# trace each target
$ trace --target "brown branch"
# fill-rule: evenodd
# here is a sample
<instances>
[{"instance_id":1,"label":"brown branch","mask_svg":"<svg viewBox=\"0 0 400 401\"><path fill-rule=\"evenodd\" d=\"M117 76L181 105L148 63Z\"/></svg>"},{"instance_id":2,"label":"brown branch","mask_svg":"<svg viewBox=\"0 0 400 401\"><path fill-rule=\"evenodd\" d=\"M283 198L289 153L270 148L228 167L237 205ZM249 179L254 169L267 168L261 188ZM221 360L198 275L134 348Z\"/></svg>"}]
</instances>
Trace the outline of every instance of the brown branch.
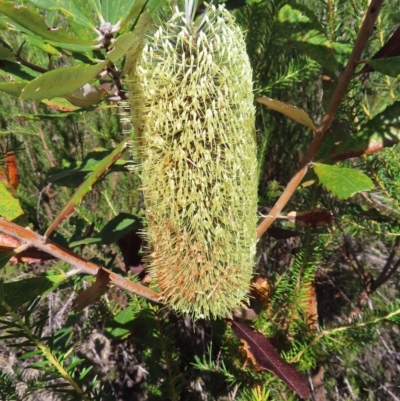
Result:
<instances>
[{"instance_id":1,"label":"brown branch","mask_svg":"<svg viewBox=\"0 0 400 401\"><path fill-rule=\"evenodd\" d=\"M369 38L373 34L374 25L384 0L372 0L366 14L362 25L356 40L354 47L347 64L340 78L327 110L326 114L316 132L316 135L311 143L307 152L300 164L299 168L270 212L260 224L257 229L257 238L260 238L271 225L283 209L290 199L305 175L319 148L326 136L340 104L344 97L347 89L357 67L357 63L360 59L364 48Z\"/></svg>"},{"instance_id":2,"label":"brown branch","mask_svg":"<svg viewBox=\"0 0 400 401\"><path fill-rule=\"evenodd\" d=\"M27 244L71 265L81 272L91 275L96 275L100 268L107 272L111 283L120 288L129 292L145 298L154 302L159 302L159 294L149 288L133 282L89 261L79 256L55 243L49 240L44 242L42 236L30 230L8 221L4 218L0 218L0 232L8 235L19 240L23 245Z\"/></svg>"}]
</instances>

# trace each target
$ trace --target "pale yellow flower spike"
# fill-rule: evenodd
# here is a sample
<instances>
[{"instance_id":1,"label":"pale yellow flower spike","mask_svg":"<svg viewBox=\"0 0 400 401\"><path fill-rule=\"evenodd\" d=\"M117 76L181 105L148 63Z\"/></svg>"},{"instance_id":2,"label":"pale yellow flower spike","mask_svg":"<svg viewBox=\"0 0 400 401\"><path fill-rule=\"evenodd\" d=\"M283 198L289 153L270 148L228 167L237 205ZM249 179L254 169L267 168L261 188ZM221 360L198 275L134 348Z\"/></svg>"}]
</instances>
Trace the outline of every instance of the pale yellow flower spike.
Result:
<instances>
[{"instance_id":1,"label":"pale yellow flower spike","mask_svg":"<svg viewBox=\"0 0 400 401\"><path fill-rule=\"evenodd\" d=\"M222 7L209 7L204 15L193 21L193 1L188 0L186 13L175 12L169 21L161 21L158 29L146 37L141 58L135 71L131 71L131 103L134 127L139 136L140 170L145 200L148 226L146 234L150 249L148 260L150 268L162 292L162 300L179 314L190 314L194 319L226 317L243 301L252 275L256 243L257 195L257 172L252 85L252 73L242 33L230 14Z\"/></svg>"}]
</instances>

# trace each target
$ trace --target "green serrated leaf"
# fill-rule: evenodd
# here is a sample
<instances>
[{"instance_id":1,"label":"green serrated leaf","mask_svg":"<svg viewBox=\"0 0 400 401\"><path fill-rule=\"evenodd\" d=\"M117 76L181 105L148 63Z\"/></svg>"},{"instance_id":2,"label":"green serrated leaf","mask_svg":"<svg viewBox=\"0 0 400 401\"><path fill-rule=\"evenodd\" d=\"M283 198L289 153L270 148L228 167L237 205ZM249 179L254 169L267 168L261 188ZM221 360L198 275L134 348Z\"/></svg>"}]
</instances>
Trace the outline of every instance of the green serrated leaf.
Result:
<instances>
[{"instance_id":1,"label":"green serrated leaf","mask_svg":"<svg viewBox=\"0 0 400 401\"><path fill-rule=\"evenodd\" d=\"M346 168L335 166L319 163L313 163L314 171L322 185L329 191L340 199L346 199L359 192L371 190L374 186L372 180L365 174L357 170L350 168Z\"/></svg>"},{"instance_id":2,"label":"green serrated leaf","mask_svg":"<svg viewBox=\"0 0 400 401\"><path fill-rule=\"evenodd\" d=\"M66 218L74 211L76 206L79 205L85 195L90 191L92 187L95 183L109 168L113 164L119 159L122 153L126 148L128 144L126 139L115 148L111 154L98 163L96 167L86 180L81 184L67 203L65 207L61 210L54 220L50 225L45 234L45 237L49 237L52 232L59 226L60 222Z\"/></svg>"},{"instance_id":3,"label":"green serrated leaf","mask_svg":"<svg viewBox=\"0 0 400 401\"><path fill-rule=\"evenodd\" d=\"M61 68L49 71L43 74L29 83L22 92L21 98L25 100L30 100L51 99L55 97L69 94L80 88L98 75L106 66L108 62L104 62L91 66L81 66Z\"/></svg>"},{"instance_id":4,"label":"green serrated leaf","mask_svg":"<svg viewBox=\"0 0 400 401\"><path fill-rule=\"evenodd\" d=\"M397 78L400 78L400 55L395 57L384 58L367 60L366 63L372 67L378 72L382 74Z\"/></svg>"},{"instance_id":5,"label":"green serrated leaf","mask_svg":"<svg viewBox=\"0 0 400 401\"><path fill-rule=\"evenodd\" d=\"M95 47L99 42L82 39L69 33L64 28L53 28L48 26L43 16L37 12L25 6L19 5L9 1L4 0L0 0L0 13L3 14L18 24L44 40L54 43L59 43L72 44L84 46Z\"/></svg>"},{"instance_id":6,"label":"green serrated leaf","mask_svg":"<svg viewBox=\"0 0 400 401\"><path fill-rule=\"evenodd\" d=\"M95 26L99 25L99 21L95 21L91 7L87 6L91 3L86 0L27 0L32 4L39 8L50 11L59 11L64 14L71 28L77 36L92 39L93 39L98 35L95 31Z\"/></svg>"},{"instance_id":7,"label":"green serrated leaf","mask_svg":"<svg viewBox=\"0 0 400 401\"><path fill-rule=\"evenodd\" d=\"M128 2L124 0L110 0L101 2L101 10L104 20L114 25L119 22L122 28L128 23L135 20L140 16L140 12L143 8L147 2L147 0L133 0Z\"/></svg>"},{"instance_id":8,"label":"green serrated leaf","mask_svg":"<svg viewBox=\"0 0 400 401\"><path fill-rule=\"evenodd\" d=\"M107 223L101 230L98 234L92 236L79 241L74 242L70 244L71 249L72 248L78 245L87 244L92 244L96 243L109 244L114 243L127 234L133 230L138 230L141 226L140 220L136 216L126 213L120 213Z\"/></svg>"}]
</instances>

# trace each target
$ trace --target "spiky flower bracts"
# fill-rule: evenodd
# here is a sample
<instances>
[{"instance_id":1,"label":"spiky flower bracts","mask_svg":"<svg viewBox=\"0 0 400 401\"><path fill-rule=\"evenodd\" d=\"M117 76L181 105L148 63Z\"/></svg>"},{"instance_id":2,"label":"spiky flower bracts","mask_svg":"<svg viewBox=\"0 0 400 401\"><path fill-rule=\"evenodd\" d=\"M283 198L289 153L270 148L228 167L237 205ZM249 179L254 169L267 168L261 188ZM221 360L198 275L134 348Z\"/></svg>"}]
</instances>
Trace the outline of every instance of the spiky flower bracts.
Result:
<instances>
[{"instance_id":1,"label":"spiky flower bracts","mask_svg":"<svg viewBox=\"0 0 400 401\"><path fill-rule=\"evenodd\" d=\"M179 313L187 313L196 318L213 318L224 317L238 306L243 297L251 279L256 242L257 178L256 167L256 146L254 132L254 111L252 89L252 74L242 34L229 13L222 8L211 8L195 22L181 13L175 13L169 21L161 22L158 29L147 37L140 61L131 76L133 122L138 135L141 154L141 171L148 227L147 235L151 250L149 264L162 292L163 300Z\"/></svg>"}]
</instances>

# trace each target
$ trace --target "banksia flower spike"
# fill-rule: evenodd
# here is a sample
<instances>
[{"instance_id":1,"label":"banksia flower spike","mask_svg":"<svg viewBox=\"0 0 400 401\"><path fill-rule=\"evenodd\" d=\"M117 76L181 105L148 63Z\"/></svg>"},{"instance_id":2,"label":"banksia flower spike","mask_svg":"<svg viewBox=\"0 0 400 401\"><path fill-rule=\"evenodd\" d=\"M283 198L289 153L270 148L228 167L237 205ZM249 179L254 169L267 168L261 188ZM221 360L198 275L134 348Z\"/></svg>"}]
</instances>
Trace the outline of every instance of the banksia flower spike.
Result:
<instances>
[{"instance_id":1,"label":"banksia flower spike","mask_svg":"<svg viewBox=\"0 0 400 401\"><path fill-rule=\"evenodd\" d=\"M149 265L162 292L163 301L178 313L189 314L195 319L225 317L236 308L244 298L252 275L256 243L257 178L252 85L252 73L242 33L235 24L232 16L222 7L209 7L205 14L194 20L193 1L186 1L186 12L175 12L169 21L161 20L157 30L146 37L141 57L135 70L130 74L133 123L140 148L140 171L145 199L148 228L146 233L150 246Z\"/></svg>"}]
</instances>

